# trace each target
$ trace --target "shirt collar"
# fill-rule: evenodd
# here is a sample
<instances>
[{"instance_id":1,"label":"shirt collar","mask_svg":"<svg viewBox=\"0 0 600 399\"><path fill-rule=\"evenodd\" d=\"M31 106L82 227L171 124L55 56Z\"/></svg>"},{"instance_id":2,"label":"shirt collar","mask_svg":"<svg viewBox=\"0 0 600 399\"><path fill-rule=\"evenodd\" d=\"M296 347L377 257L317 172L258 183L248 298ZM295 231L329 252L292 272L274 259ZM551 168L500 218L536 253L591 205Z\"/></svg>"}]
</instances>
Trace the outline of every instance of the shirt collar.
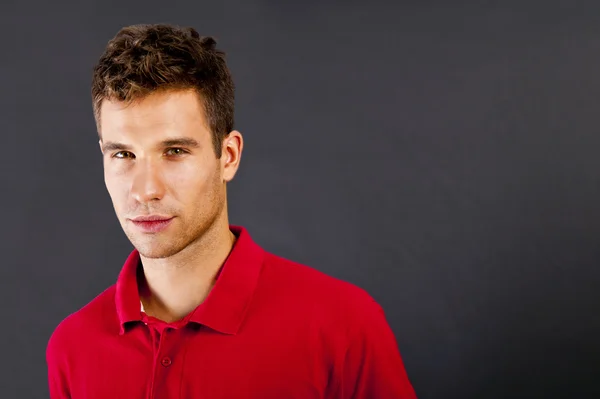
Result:
<instances>
[{"instance_id":1,"label":"shirt collar","mask_svg":"<svg viewBox=\"0 0 600 399\"><path fill-rule=\"evenodd\" d=\"M246 314L251 299L256 288L264 257L264 251L252 239L246 229L240 226L230 226L230 229L237 237L231 252L221 269L215 284L204 302L195 309L190 317L189 321L207 326L224 334L236 334ZM124 334L127 323L138 321L142 320L139 292L137 282L137 274L140 263L139 252L134 249L127 258L117 280L115 301L120 327L120 334Z\"/></svg>"}]
</instances>

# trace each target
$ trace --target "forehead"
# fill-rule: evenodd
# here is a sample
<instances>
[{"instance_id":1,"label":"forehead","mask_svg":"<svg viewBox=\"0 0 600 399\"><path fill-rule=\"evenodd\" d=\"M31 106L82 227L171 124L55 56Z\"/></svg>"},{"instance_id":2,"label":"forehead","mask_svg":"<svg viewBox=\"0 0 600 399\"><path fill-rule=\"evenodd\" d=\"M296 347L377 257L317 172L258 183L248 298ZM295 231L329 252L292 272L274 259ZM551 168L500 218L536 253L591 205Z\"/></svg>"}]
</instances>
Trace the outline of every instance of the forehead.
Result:
<instances>
[{"instance_id":1,"label":"forehead","mask_svg":"<svg viewBox=\"0 0 600 399\"><path fill-rule=\"evenodd\" d=\"M99 112L99 124L103 140L125 139L134 140L142 140L160 139L165 136L175 135L192 135L197 138L208 133L209 129L200 97L195 91L163 91L155 92L129 103L106 99L102 103Z\"/></svg>"}]
</instances>

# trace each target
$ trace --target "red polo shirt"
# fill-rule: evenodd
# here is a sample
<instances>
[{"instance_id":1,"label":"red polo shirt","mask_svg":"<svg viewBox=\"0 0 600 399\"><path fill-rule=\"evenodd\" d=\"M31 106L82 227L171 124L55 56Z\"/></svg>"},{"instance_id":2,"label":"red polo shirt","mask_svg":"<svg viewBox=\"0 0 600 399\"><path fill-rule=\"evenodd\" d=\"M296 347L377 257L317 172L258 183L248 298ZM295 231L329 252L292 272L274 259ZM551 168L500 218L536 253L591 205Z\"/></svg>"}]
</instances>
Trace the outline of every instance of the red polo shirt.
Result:
<instances>
[{"instance_id":1,"label":"red polo shirt","mask_svg":"<svg viewBox=\"0 0 600 399\"><path fill-rule=\"evenodd\" d=\"M212 290L204 302L182 321L169 324L145 316L141 310L136 275L140 255L134 250L125 263L116 283L85 306L60 323L49 340L47 354L50 395L51 399L165 399L184 398L231 399L336 398L373 399L416 398L415 394L407 377L394 336L379 305L362 289L324 274L316 270L270 254L259 247L244 228L231 226L238 238Z\"/></svg>"}]
</instances>

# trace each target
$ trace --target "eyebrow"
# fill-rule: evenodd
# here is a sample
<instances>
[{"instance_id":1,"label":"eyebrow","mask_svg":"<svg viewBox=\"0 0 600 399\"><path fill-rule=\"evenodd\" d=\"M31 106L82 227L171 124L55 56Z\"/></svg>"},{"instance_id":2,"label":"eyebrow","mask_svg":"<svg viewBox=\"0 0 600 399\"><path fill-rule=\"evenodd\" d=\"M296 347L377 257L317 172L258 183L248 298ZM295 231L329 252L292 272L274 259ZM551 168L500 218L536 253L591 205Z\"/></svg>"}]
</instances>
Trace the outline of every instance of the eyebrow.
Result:
<instances>
[{"instance_id":1,"label":"eyebrow","mask_svg":"<svg viewBox=\"0 0 600 399\"><path fill-rule=\"evenodd\" d=\"M198 148L200 145L195 139L183 137L176 138L172 138L164 140L157 146L161 148L170 147L179 147ZM132 149L132 147L128 145L118 142L108 141L102 144L102 148L103 152L110 151L128 151Z\"/></svg>"}]
</instances>

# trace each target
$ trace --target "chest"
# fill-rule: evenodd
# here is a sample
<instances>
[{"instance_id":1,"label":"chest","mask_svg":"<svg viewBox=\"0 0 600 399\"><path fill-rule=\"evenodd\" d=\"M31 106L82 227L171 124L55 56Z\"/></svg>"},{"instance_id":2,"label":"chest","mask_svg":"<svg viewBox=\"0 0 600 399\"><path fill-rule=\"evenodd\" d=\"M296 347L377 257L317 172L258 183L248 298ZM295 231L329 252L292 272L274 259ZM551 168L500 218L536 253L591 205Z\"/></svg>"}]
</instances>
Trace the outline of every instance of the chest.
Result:
<instances>
[{"instance_id":1,"label":"chest","mask_svg":"<svg viewBox=\"0 0 600 399\"><path fill-rule=\"evenodd\" d=\"M227 335L201 328L167 329L159 333L141 325L137 331L120 341L116 339L109 345L89 345L85 350L85 366L74 369L73 399L84 398L172 399L269 398L327 398L332 387L328 385L331 368L331 360L307 335L291 332L260 332L261 336Z\"/></svg>"}]
</instances>

